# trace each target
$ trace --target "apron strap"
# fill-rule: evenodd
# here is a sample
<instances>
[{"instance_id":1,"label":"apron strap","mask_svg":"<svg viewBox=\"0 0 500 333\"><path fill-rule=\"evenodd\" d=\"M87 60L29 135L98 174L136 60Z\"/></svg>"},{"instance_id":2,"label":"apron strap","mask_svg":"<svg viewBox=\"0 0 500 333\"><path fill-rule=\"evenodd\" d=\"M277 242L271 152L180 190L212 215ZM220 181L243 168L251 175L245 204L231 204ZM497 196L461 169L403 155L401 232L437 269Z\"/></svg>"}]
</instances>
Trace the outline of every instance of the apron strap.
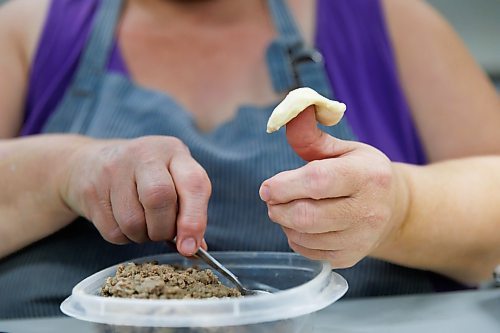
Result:
<instances>
[{"instance_id":1,"label":"apron strap","mask_svg":"<svg viewBox=\"0 0 500 333\"><path fill-rule=\"evenodd\" d=\"M64 132L85 134L91 121L96 98L96 94L99 90L100 83L103 76L106 72L106 67L113 44L115 28L120 16L122 5L122 0L101 0L97 9L91 29L90 34L79 61L75 74L68 90L60 104L56 110L46 122L43 129L44 133L53 133Z\"/></svg>"},{"instance_id":2,"label":"apron strap","mask_svg":"<svg viewBox=\"0 0 500 333\"><path fill-rule=\"evenodd\" d=\"M299 87L309 87L330 98L334 98L325 72L323 59L320 53L313 48L307 47L304 42L291 13L283 0L268 0L268 4L275 27L279 34L278 38L269 45L266 56L274 88L277 93L284 93Z\"/></svg>"},{"instance_id":3,"label":"apron strap","mask_svg":"<svg viewBox=\"0 0 500 333\"><path fill-rule=\"evenodd\" d=\"M108 60L112 49L115 32L115 28L121 14L122 0L101 0L92 26L90 35L81 57L74 81L73 86L73 93L77 95L87 95L92 93L99 81L101 74L105 73Z\"/></svg>"},{"instance_id":4,"label":"apron strap","mask_svg":"<svg viewBox=\"0 0 500 333\"><path fill-rule=\"evenodd\" d=\"M279 34L277 39L272 42L268 48L266 53L266 57L274 90L278 93L285 93L300 87L309 87L315 90L323 96L333 99L334 95L330 82L327 76L322 55L316 49L306 46L298 29L293 17L284 1L285 0L268 0L268 4L276 29ZM346 139L355 139L355 136L345 118L340 123L330 130L335 136Z\"/></svg>"}]
</instances>

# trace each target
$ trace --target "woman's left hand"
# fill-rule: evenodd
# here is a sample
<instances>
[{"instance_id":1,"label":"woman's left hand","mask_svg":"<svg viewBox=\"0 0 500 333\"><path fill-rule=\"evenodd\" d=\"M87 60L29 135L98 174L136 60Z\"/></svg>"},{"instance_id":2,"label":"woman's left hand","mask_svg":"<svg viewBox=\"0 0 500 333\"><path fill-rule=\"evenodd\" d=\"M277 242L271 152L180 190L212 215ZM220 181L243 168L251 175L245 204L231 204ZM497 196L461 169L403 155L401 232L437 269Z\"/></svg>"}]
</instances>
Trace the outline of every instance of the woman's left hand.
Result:
<instances>
[{"instance_id":1,"label":"woman's left hand","mask_svg":"<svg viewBox=\"0 0 500 333\"><path fill-rule=\"evenodd\" d=\"M279 224L287 235L290 247L295 251L309 258L329 261L335 269L350 267L371 253L388 239L395 237L402 226L408 207L408 189L403 177L384 154L375 148L365 144L337 139L317 129L313 105L287 124L287 138L290 145L300 157L309 162L304 166L295 170L284 171L263 182L260 191L260 196L267 204L270 219Z\"/></svg>"}]
</instances>

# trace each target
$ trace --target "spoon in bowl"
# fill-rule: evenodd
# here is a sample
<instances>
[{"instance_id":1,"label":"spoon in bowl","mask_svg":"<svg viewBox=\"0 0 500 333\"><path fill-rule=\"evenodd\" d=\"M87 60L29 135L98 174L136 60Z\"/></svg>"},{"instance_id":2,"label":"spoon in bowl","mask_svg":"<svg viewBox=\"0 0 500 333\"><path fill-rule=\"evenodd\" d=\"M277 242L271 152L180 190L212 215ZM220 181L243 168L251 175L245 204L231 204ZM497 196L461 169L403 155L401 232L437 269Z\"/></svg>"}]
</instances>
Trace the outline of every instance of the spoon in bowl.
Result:
<instances>
[{"instance_id":1,"label":"spoon in bowl","mask_svg":"<svg viewBox=\"0 0 500 333\"><path fill-rule=\"evenodd\" d=\"M269 291L257 289L251 289L247 288L239 281L238 277L211 255L201 247L197 251L193 256L200 259L213 268L218 272L227 278L240 292L244 296L258 295L271 294ZM175 241L168 241L170 244L176 248L176 244Z\"/></svg>"}]
</instances>

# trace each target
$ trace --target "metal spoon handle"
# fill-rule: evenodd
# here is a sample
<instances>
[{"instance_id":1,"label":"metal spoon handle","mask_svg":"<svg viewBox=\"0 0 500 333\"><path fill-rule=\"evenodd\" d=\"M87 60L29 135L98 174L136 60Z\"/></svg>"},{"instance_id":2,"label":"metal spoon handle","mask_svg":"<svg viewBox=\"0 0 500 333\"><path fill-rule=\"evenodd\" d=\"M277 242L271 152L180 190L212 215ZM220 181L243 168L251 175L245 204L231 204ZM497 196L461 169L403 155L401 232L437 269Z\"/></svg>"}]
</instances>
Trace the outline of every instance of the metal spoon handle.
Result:
<instances>
[{"instance_id":1,"label":"metal spoon handle","mask_svg":"<svg viewBox=\"0 0 500 333\"><path fill-rule=\"evenodd\" d=\"M241 292L246 291L246 289L241 283L236 276L218 261L212 256L202 248L200 247L194 256L199 258L219 272L223 275L235 285Z\"/></svg>"},{"instance_id":2,"label":"metal spoon handle","mask_svg":"<svg viewBox=\"0 0 500 333\"><path fill-rule=\"evenodd\" d=\"M233 283L242 294L247 294L248 290L243 286L236 276L206 251L203 248L199 247L197 252L192 256L200 259L207 264L226 277L229 281ZM167 243L173 247L176 251L176 239L167 241Z\"/></svg>"}]
</instances>

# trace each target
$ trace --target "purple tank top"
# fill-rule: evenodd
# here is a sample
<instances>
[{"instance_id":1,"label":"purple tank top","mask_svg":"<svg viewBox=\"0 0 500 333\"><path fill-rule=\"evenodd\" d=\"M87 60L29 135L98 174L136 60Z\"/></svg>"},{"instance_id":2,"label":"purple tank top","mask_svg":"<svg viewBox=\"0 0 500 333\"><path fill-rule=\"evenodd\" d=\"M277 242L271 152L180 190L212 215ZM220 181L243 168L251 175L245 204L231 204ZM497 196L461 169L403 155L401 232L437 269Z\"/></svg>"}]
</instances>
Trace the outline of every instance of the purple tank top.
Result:
<instances>
[{"instance_id":1,"label":"purple tank top","mask_svg":"<svg viewBox=\"0 0 500 333\"><path fill-rule=\"evenodd\" d=\"M334 91L335 98L347 104L348 110L346 117L359 140L379 148L393 161L420 164L425 163L425 157L399 80L394 57L379 0L319 0L317 7L316 46L324 56L328 75ZM39 134L45 122L61 100L74 74L92 24L99 0L52 0L44 28L42 32L30 75L22 135ZM129 76L118 46L115 39L107 70Z\"/></svg>"}]
</instances>

